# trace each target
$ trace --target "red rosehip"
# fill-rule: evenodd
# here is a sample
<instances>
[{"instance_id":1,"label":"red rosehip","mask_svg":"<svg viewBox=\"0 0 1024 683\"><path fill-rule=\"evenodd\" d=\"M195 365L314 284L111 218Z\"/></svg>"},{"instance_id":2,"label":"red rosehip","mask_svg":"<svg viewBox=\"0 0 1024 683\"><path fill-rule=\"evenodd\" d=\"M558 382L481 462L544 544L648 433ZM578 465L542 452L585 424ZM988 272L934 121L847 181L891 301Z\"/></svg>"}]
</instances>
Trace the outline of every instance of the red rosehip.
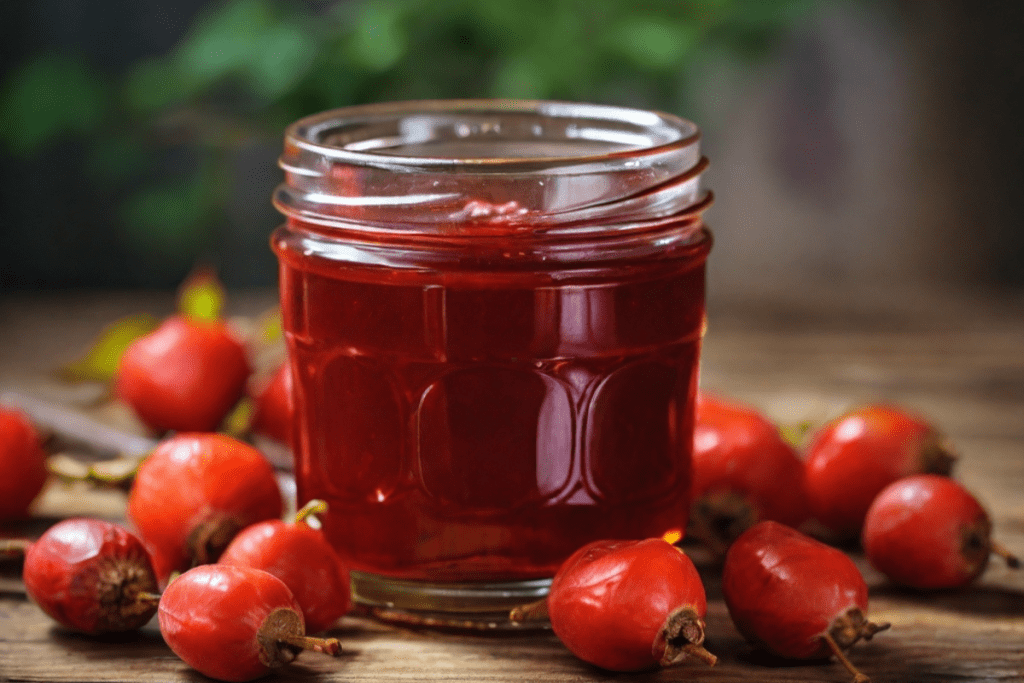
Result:
<instances>
[{"instance_id":1,"label":"red rosehip","mask_svg":"<svg viewBox=\"0 0 1024 683\"><path fill-rule=\"evenodd\" d=\"M602 668L615 671L635 671L675 664L693 656L712 665L717 659L703 648L706 601L704 587L692 562L680 549L661 539L597 541L582 547L565 561L554 577L547 600L547 609L552 628L561 641L579 658Z\"/></svg>"},{"instance_id":2,"label":"red rosehip","mask_svg":"<svg viewBox=\"0 0 1024 683\"><path fill-rule=\"evenodd\" d=\"M899 408L887 406L866 406L848 413L832 421L816 432L807 450L805 466L805 484L812 515L826 527L841 537L859 538L865 514L873 499L885 486L902 477L919 473L949 474L954 459L944 439L934 427L921 418L914 416Z\"/></svg>"},{"instance_id":3,"label":"red rosehip","mask_svg":"<svg viewBox=\"0 0 1024 683\"><path fill-rule=\"evenodd\" d=\"M128 404L145 424L156 431L214 431L242 396L251 370L243 345L222 322L192 320L176 315L169 317L154 331L137 339L128 346L120 360L115 377L117 395Z\"/></svg>"},{"instance_id":4,"label":"red rosehip","mask_svg":"<svg viewBox=\"0 0 1024 683\"><path fill-rule=\"evenodd\" d=\"M283 510L283 501L272 467L257 449L223 434L203 433L199 434L180 434L163 441L140 465L127 500L127 514L149 549L160 579L165 580L170 573L216 560L238 531L256 522L281 517Z\"/></svg>"},{"instance_id":5,"label":"red rosehip","mask_svg":"<svg viewBox=\"0 0 1024 683\"><path fill-rule=\"evenodd\" d=\"M781 435L777 427L755 409L701 393L697 402L692 465L691 523L696 536L722 552L738 535L758 521L771 520L795 527L807 520L808 514L804 485L804 467L795 450Z\"/></svg>"},{"instance_id":6,"label":"red rosehip","mask_svg":"<svg viewBox=\"0 0 1024 683\"><path fill-rule=\"evenodd\" d=\"M0 406L0 520L20 519L26 516L30 505L41 491L47 479L46 455L42 447L40 438L30 421L19 411Z\"/></svg>"},{"instance_id":7,"label":"red rosehip","mask_svg":"<svg viewBox=\"0 0 1024 683\"><path fill-rule=\"evenodd\" d=\"M251 422L251 430L255 433L275 440L283 444L290 445L292 440L293 411L292 396L292 375L290 366L286 361L276 370L267 383L254 397L255 407Z\"/></svg>"},{"instance_id":8,"label":"red rosehip","mask_svg":"<svg viewBox=\"0 0 1024 683\"><path fill-rule=\"evenodd\" d=\"M862 544L870 563L894 582L917 589L942 589L963 586L973 581L984 571L993 552L1003 555L1010 566L1019 566L1018 560L992 541L990 517L974 496L961 485L949 478L935 475L916 475L896 481L881 491L868 510L863 529Z\"/></svg>"},{"instance_id":9,"label":"red rosehip","mask_svg":"<svg viewBox=\"0 0 1024 683\"><path fill-rule=\"evenodd\" d=\"M327 629L348 611L351 599L349 571L320 530L311 527L307 522L309 514L327 509L323 501L312 501L299 511L295 523L286 523L280 520L268 520L251 525L239 532L220 557L220 564L251 567L264 570L279 578L289 587L302 608L307 632L314 633Z\"/></svg>"},{"instance_id":10,"label":"red rosehip","mask_svg":"<svg viewBox=\"0 0 1024 683\"><path fill-rule=\"evenodd\" d=\"M861 638L868 639L889 625L876 625L866 620L868 593L866 584L858 569L846 554L779 523L765 520L748 529L729 547L723 568L723 595L734 624L747 641L768 651L786 658L803 659L824 658L834 654L861 681L869 680L854 669L842 653Z\"/></svg>"},{"instance_id":11,"label":"red rosehip","mask_svg":"<svg viewBox=\"0 0 1024 683\"><path fill-rule=\"evenodd\" d=\"M293 595L281 580L262 570L224 565L204 565L185 572L170 583L160 601L158 617L161 634L170 648L187 664L206 676L224 681L247 681L258 678L292 661L304 648L334 655L340 654L340 645L336 639L319 639L306 637L301 610Z\"/></svg>"},{"instance_id":12,"label":"red rosehip","mask_svg":"<svg viewBox=\"0 0 1024 683\"><path fill-rule=\"evenodd\" d=\"M157 581L148 555L140 540L118 525L94 519L74 518L59 522L50 528L35 542L30 545L25 555L23 570L23 579L27 594L49 616L66 627L91 634L128 631L144 626L157 611Z\"/></svg>"}]
</instances>

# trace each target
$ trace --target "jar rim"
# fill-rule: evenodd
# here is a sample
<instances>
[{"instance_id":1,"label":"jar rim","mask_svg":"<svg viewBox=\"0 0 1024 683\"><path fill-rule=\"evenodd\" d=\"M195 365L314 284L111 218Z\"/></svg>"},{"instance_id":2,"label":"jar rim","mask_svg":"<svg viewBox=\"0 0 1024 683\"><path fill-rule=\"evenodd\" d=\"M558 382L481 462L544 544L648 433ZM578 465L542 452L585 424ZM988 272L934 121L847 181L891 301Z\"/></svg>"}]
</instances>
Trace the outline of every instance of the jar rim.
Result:
<instances>
[{"instance_id":1,"label":"jar rim","mask_svg":"<svg viewBox=\"0 0 1024 683\"><path fill-rule=\"evenodd\" d=\"M622 106L546 100L496 99L441 99L372 103L328 110L296 120L285 130L285 143L306 154L356 166L443 172L502 173L536 170L551 173L562 167L600 165L604 162L672 154L698 145L702 134L695 123L672 114ZM540 135L539 122L565 123L563 142L544 141L549 153L538 153L543 147L525 145L518 139L516 154L437 154L446 133L455 137L446 141L456 150L479 144L483 150L494 148L494 138L502 133L500 124L482 122L474 127L473 118L520 117L523 123L532 120L533 131ZM399 153L400 148L417 149L419 153ZM557 153L576 149L576 153Z\"/></svg>"},{"instance_id":2,"label":"jar rim","mask_svg":"<svg viewBox=\"0 0 1024 683\"><path fill-rule=\"evenodd\" d=\"M701 189L701 177L708 163L700 152L700 131L695 124L674 115L619 106L538 100L421 100L367 104L326 111L300 119L287 128L279 164L286 176L274 194L274 204L284 215L328 230L357 225L368 234L448 231L471 225L474 231L524 229L594 232L611 223L626 226L660 221L668 216L686 217L705 206L709 194Z\"/></svg>"}]
</instances>

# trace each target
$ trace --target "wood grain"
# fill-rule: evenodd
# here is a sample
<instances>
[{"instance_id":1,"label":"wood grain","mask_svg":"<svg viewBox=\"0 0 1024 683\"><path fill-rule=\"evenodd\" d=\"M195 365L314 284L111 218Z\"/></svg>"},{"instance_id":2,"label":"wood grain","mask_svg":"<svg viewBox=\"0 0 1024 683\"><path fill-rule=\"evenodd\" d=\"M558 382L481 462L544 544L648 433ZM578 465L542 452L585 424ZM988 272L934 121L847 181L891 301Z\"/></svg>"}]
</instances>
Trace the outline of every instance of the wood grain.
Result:
<instances>
[{"instance_id":1,"label":"wood grain","mask_svg":"<svg viewBox=\"0 0 1024 683\"><path fill-rule=\"evenodd\" d=\"M956 475L976 492L993 514L996 535L1012 550L1024 556L1024 309L1019 300L923 298L877 303L808 299L802 302L745 304L712 308L702 370L704 386L754 403L782 422L820 421L859 401L894 400L918 409L945 428L961 452ZM715 569L694 550L709 592L708 647L721 657L718 667L688 666L643 674L609 675L578 661L547 631L497 636L405 629L358 616L345 617L331 633L343 640L344 653L338 660L305 653L287 671L268 679L334 682L445 681L541 682L622 681L848 681L846 672L832 663L785 663L754 652L734 630L722 601ZM980 582L962 591L933 594L908 592L890 586L854 552L871 588L871 618L892 623L891 629L852 649L850 659L876 682L923 683L982 681L1024 681L1024 575L994 561ZM0 680L84 682L205 681L176 658L161 640L153 622L137 634L107 638L84 637L58 628L24 597L16 564L0 565ZM38 296L0 302L0 346L13 339L0 356L0 390L42 380L45 367L68 359L84 347L100 322L151 305L157 313L167 304L137 296L109 299L79 297L71 314L65 301ZM36 518L26 526L4 528L2 534L37 533L62 515L85 514L117 519L123 515L124 494L53 484L39 502ZM259 294L247 301L254 312L272 304L272 299Z\"/></svg>"}]
</instances>

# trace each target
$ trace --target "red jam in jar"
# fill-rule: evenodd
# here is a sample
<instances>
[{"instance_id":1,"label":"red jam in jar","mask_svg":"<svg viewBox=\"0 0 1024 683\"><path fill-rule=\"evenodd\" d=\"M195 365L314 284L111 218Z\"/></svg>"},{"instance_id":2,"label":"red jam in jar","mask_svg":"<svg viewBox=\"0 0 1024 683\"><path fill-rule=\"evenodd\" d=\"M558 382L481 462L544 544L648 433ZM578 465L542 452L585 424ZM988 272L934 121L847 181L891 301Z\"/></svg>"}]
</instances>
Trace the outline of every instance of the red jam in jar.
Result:
<instances>
[{"instance_id":1,"label":"red jam in jar","mask_svg":"<svg viewBox=\"0 0 1024 683\"><path fill-rule=\"evenodd\" d=\"M704 315L704 267L711 239L700 218L711 197L700 189L699 132L693 124L665 114L615 107L547 102L493 101L435 101L370 105L331 111L300 120L287 129L281 164L287 176L274 201L288 219L271 240L279 261L283 322L295 383L295 471L300 501L321 497L329 503L323 531L352 566L356 600L386 609L422 614L479 614L537 597L562 561L581 545L599 538L641 538L681 531L687 523L693 407Z\"/></svg>"}]
</instances>

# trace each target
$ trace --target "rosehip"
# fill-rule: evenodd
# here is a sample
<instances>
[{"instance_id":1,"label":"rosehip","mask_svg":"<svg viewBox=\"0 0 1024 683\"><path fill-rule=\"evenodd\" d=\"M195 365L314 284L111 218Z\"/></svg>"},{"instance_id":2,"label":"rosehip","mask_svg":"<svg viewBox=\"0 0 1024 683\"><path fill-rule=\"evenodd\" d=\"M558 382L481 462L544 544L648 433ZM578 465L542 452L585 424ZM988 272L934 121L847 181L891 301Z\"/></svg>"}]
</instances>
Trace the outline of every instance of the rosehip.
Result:
<instances>
[{"instance_id":1,"label":"rosehip","mask_svg":"<svg viewBox=\"0 0 1024 683\"><path fill-rule=\"evenodd\" d=\"M247 681L260 677L293 660L304 648L337 656L341 649L338 640L306 637L300 607L287 587L281 580L262 570L224 565L204 565L185 572L170 583L160 601L158 616L161 633L170 648L188 665L209 677L225 681Z\"/></svg>"},{"instance_id":2,"label":"rosehip","mask_svg":"<svg viewBox=\"0 0 1024 683\"><path fill-rule=\"evenodd\" d=\"M157 611L157 581L148 555L140 540L118 525L95 519L74 518L59 522L44 532L40 538L29 546L24 558L23 579L27 594L49 616L66 627L91 634L128 631L144 626Z\"/></svg>"},{"instance_id":3,"label":"rosehip","mask_svg":"<svg viewBox=\"0 0 1024 683\"><path fill-rule=\"evenodd\" d=\"M869 639L889 624L877 625L867 621L868 590L865 581L851 559L840 551L777 522L763 521L746 530L728 549L723 569L723 595L734 624L748 642L786 658L803 659L824 658L834 654L861 682L869 680L854 669L842 652L862 638Z\"/></svg>"},{"instance_id":4,"label":"rosehip","mask_svg":"<svg viewBox=\"0 0 1024 683\"><path fill-rule=\"evenodd\" d=\"M149 548L160 579L164 581L171 572L187 569L192 566L215 561L237 532L252 523L281 517L283 510L283 501L272 467L257 449L223 434L205 433L201 434L180 434L163 441L139 467L127 501L127 515Z\"/></svg>"},{"instance_id":5,"label":"rosehip","mask_svg":"<svg viewBox=\"0 0 1024 683\"><path fill-rule=\"evenodd\" d=\"M724 550L738 535L758 521L770 519L796 528L809 517L803 485L804 466L793 448L782 437L776 426L754 409L701 393L697 401L692 468L691 521L696 535L715 549Z\"/></svg>"},{"instance_id":6,"label":"rosehip","mask_svg":"<svg viewBox=\"0 0 1024 683\"><path fill-rule=\"evenodd\" d=\"M975 497L960 484L946 477L934 475L916 475L899 480L889 485L878 494L867 512L861 542L872 565L896 583L919 589L937 589L958 587L970 583L984 571L993 552L1002 554L1010 566L1019 566L1018 560L992 541L990 518Z\"/></svg>"},{"instance_id":7,"label":"rosehip","mask_svg":"<svg viewBox=\"0 0 1024 683\"><path fill-rule=\"evenodd\" d=\"M859 537L866 512L877 493L888 484L900 478L919 473L949 474L954 459L944 439L935 428L921 418L914 416L899 408L887 406L866 406L848 413L832 421L816 432L806 452L805 484L812 515L826 527L840 536L848 538Z\"/></svg>"},{"instance_id":8,"label":"rosehip","mask_svg":"<svg viewBox=\"0 0 1024 683\"><path fill-rule=\"evenodd\" d=\"M307 632L314 633L326 629L348 611L351 601L349 571L319 529L312 528L307 522L311 514L324 511L327 505L320 501L312 501L297 512L295 523L289 524L279 520L268 520L251 525L242 530L227 547L219 560L221 564L252 567L266 571L281 579L289 588L301 605Z\"/></svg>"},{"instance_id":9,"label":"rosehip","mask_svg":"<svg viewBox=\"0 0 1024 683\"><path fill-rule=\"evenodd\" d=\"M251 422L251 429L254 433L268 437L289 446L292 440L293 409L291 393L292 389L292 376L289 364L285 362L276 370L267 383L254 397L255 407Z\"/></svg>"},{"instance_id":10,"label":"rosehip","mask_svg":"<svg viewBox=\"0 0 1024 683\"><path fill-rule=\"evenodd\" d=\"M706 596L700 577L690 559L678 548L661 539L597 541L580 548L564 562L554 577L547 600L547 609L552 628L561 641L579 658L602 668L615 671L635 671L674 664L693 657L712 665L717 659L703 648Z\"/></svg>"},{"instance_id":11,"label":"rosehip","mask_svg":"<svg viewBox=\"0 0 1024 683\"><path fill-rule=\"evenodd\" d=\"M0 520L17 519L27 516L28 507L41 491L47 479L46 455L42 447L40 438L30 421L19 411L0 406Z\"/></svg>"},{"instance_id":12,"label":"rosehip","mask_svg":"<svg viewBox=\"0 0 1024 683\"><path fill-rule=\"evenodd\" d=\"M128 404L145 424L156 431L214 431L242 396L251 371L244 347L222 322L190 320L178 315L167 318L156 330L137 339L128 346L120 360L115 377L117 395Z\"/></svg>"}]
</instances>

